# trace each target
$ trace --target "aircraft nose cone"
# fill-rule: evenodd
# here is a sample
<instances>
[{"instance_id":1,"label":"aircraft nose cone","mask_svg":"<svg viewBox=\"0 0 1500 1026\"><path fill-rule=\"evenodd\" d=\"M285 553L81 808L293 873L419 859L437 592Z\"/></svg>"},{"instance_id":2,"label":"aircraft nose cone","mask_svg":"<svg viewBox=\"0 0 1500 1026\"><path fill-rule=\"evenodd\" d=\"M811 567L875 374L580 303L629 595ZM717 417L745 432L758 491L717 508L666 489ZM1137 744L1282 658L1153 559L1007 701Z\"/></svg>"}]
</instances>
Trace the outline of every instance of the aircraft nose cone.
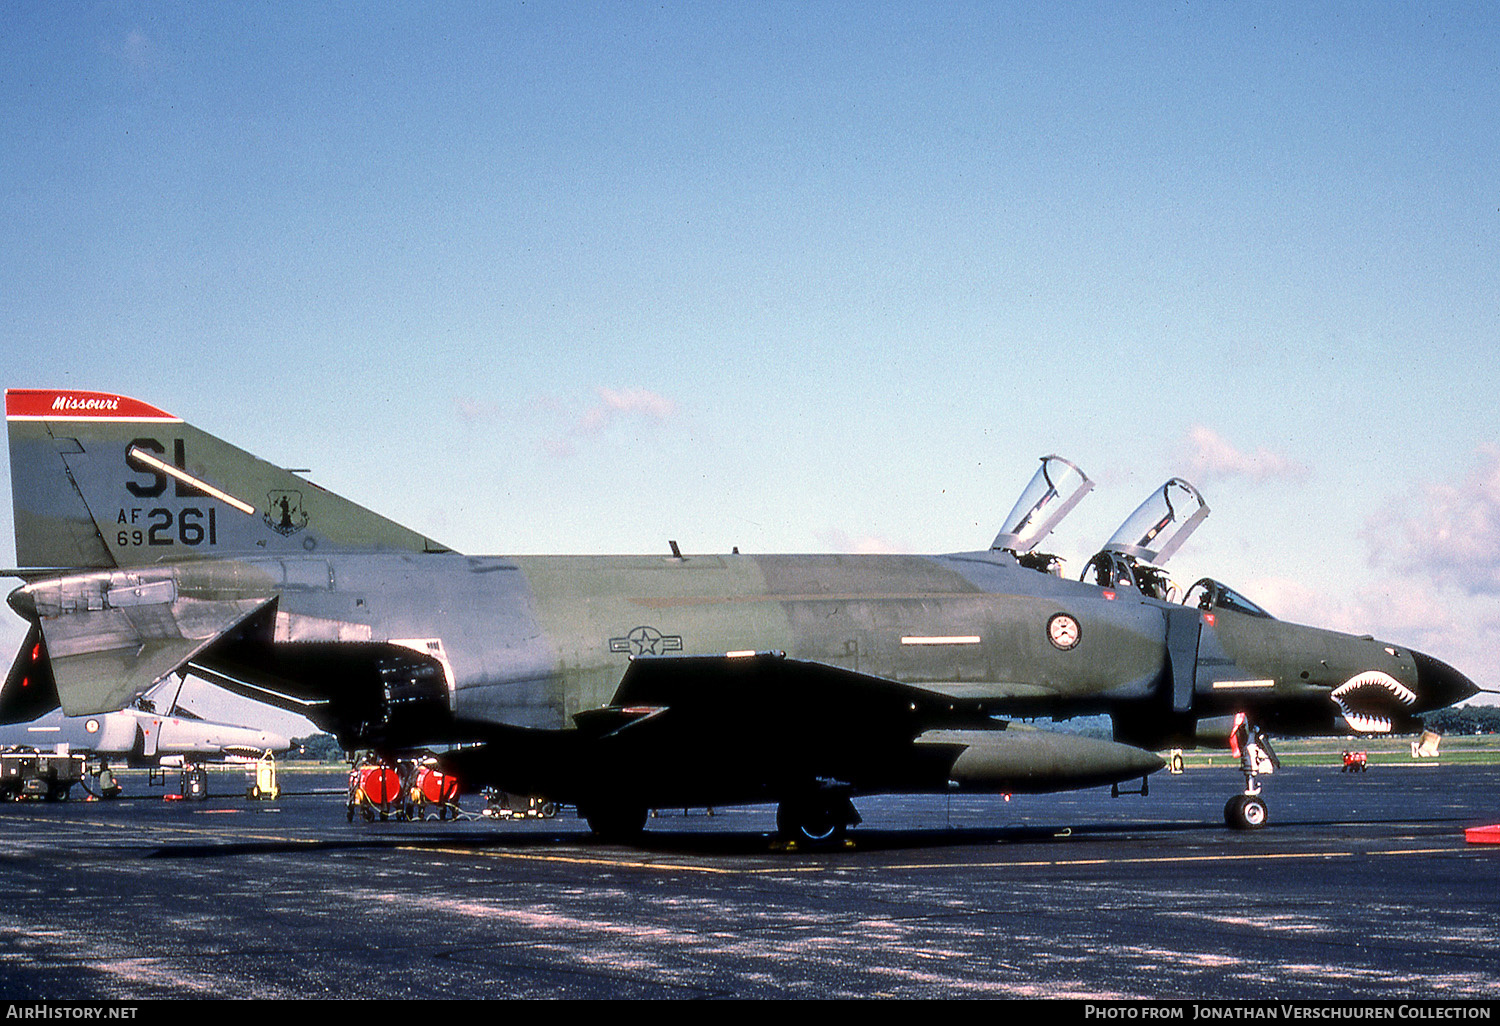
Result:
<instances>
[{"instance_id":1,"label":"aircraft nose cone","mask_svg":"<svg viewBox=\"0 0 1500 1026\"><path fill-rule=\"evenodd\" d=\"M1419 652L1413 651L1412 655L1416 664L1418 678L1417 687L1417 701L1412 711L1419 713L1438 709L1460 702L1477 694L1482 690L1462 673L1445 663Z\"/></svg>"}]
</instances>

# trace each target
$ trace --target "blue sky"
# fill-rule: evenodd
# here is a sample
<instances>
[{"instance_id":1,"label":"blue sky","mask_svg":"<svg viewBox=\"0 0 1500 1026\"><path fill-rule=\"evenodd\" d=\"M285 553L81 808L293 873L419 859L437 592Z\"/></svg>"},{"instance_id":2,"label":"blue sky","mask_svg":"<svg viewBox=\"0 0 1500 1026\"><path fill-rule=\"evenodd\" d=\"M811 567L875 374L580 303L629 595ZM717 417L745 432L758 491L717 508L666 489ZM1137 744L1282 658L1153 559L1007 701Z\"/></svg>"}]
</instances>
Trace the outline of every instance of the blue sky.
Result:
<instances>
[{"instance_id":1,"label":"blue sky","mask_svg":"<svg viewBox=\"0 0 1500 1026\"><path fill-rule=\"evenodd\" d=\"M1484 4L583 4L68 4L0 3L0 341L7 387L87 387L142 399L467 552L686 551L950 551L985 547L1043 453L1068 455L1100 484L1048 543L1074 573L1154 485L1179 474L1198 484L1215 512L1169 566L1180 580L1220 576L1286 618L1377 635L1425 649L1500 688L1500 188L1500 12ZM0 514L0 561L13 560L8 510Z\"/></svg>"}]
</instances>

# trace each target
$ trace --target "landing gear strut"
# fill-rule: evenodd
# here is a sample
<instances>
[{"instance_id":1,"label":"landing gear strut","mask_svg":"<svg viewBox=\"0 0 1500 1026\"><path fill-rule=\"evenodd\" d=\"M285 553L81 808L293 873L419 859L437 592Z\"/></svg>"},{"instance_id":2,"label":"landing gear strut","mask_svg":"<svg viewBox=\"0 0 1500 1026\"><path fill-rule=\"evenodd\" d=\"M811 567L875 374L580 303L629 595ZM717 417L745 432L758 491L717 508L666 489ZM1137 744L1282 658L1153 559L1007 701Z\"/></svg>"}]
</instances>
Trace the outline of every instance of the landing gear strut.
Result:
<instances>
[{"instance_id":1,"label":"landing gear strut","mask_svg":"<svg viewBox=\"0 0 1500 1026\"><path fill-rule=\"evenodd\" d=\"M1241 714L1237 718L1231 738L1231 749L1239 755L1246 782L1245 792L1232 797L1226 804L1224 812L1226 824L1236 830L1256 830L1264 827L1268 821L1268 806L1260 796L1259 775L1272 773L1281 764L1264 733Z\"/></svg>"}]
</instances>

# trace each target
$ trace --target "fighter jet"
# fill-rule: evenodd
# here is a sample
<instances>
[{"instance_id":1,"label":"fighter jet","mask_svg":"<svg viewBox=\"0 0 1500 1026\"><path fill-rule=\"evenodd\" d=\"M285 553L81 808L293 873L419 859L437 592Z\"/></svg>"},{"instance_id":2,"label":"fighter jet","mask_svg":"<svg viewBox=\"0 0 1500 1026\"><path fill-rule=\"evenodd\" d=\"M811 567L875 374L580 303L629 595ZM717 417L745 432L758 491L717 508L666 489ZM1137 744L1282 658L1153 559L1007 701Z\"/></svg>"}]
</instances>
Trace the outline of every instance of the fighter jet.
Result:
<instances>
[{"instance_id":1,"label":"fighter jet","mask_svg":"<svg viewBox=\"0 0 1500 1026\"><path fill-rule=\"evenodd\" d=\"M67 716L57 704L54 691L50 710L32 719L38 704L48 704L45 698L37 698L53 683L40 674L35 680L25 677L7 681L0 693L0 750L64 750L85 756L94 794L108 799L121 793L112 769L124 767L180 771L182 795L197 798L207 798L207 774L204 764L230 758L254 759L268 752L285 752L293 746L290 739L271 731L208 721L176 706L179 683L168 679L121 710L83 716ZM22 683L28 692L22 702ZM13 705L21 710L17 721Z\"/></svg>"},{"instance_id":2,"label":"fighter jet","mask_svg":"<svg viewBox=\"0 0 1500 1026\"><path fill-rule=\"evenodd\" d=\"M1072 463L1050 457L989 550L945 555L779 555L666 553L624 556L474 556L460 554L135 399L72 389L6 392L20 586L7 601L31 626L6 686L49 678L70 716L119 708L172 673L184 672L306 716L348 748L393 753L430 745L459 746L447 759L471 790L487 786L575 806L600 836L631 839L653 808L776 802L780 830L792 839L834 841L859 820L851 799L878 792L1045 792L1124 782L1161 768L1154 748L1207 736L1261 754L1266 731L1310 732L1388 723L1393 729L1477 690L1458 670L1403 646L1279 622L1218 582L1204 581L1175 602L1152 571L1203 507L1186 482L1167 482L1076 582L1051 573L1056 561L1033 550L1090 482ZM1115 741L1034 729L1020 719L1111 715ZM1267 821L1253 759L1225 818L1252 828Z\"/></svg>"}]
</instances>

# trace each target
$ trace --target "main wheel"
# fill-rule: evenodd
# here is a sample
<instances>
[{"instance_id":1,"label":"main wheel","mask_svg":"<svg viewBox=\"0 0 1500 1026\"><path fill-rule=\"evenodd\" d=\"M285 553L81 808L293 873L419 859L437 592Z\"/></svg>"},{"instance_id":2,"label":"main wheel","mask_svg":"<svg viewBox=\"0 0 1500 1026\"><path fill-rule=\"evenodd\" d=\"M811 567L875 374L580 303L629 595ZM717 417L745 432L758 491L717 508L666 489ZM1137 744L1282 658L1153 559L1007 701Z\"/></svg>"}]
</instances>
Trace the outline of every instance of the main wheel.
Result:
<instances>
[{"instance_id":1,"label":"main wheel","mask_svg":"<svg viewBox=\"0 0 1500 1026\"><path fill-rule=\"evenodd\" d=\"M1264 827L1268 821L1268 808L1265 802L1257 795L1240 794L1231 798L1225 806L1225 820L1227 825L1236 830L1256 830Z\"/></svg>"},{"instance_id":2,"label":"main wheel","mask_svg":"<svg viewBox=\"0 0 1500 1026\"><path fill-rule=\"evenodd\" d=\"M787 840L817 845L837 843L843 839L847 831L848 822L845 816L841 814L836 803L813 801L797 801L787 800L779 804L777 814L777 827L779 835Z\"/></svg>"},{"instance_id":3,"label":"main wheel","mask_svg":"<svg viewBox=\"0 0 1500 1026\"><path fill-rule=\"evenodd\" d=\"M649 811L644 806L622 805L606 805L602 807L585 808L581 811L592 832L602 840L629 843L636 841L644 831Z\"/></svg>"}]
</instances>

